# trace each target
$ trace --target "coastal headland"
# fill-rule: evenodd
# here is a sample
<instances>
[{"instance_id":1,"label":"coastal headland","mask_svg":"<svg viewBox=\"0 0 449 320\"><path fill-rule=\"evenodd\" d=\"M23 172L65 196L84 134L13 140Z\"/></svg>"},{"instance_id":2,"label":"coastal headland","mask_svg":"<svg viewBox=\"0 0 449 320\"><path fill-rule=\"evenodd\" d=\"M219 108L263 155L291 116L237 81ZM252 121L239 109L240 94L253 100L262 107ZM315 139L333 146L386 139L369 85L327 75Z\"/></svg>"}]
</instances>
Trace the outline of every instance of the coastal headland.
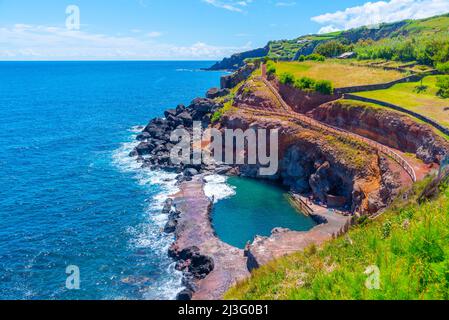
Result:
<instances>
[{"instance_id":1,"label":"coastal headland","mask_svg":"<svg viewBox=\"0 0 449 320\"><path fill-rule=\"evenodd\" d=\"M329 96L298 91L282 84L275 78L263 78L265 67L258 64L247 64L234 73L223 77L221 89L213 88L206 94L206 98L196 98L188 107L181 105L166 111L163 118L152 119L137 138L141 142L130 155L146 167L177 172L180 192L167 200L164 212L170 217L164 232L174 233L176 239L169 251L169 255L176 261L176 268L184 274L184 290L178 294L178 299L221 299L230 287L249 276L251 271L258 268L279 257L303 250L312 245L318 246L345 233L357 217L377 215L386 208L402 189L410 187L416 179L422 179L425 174L438 167L439 156L449 149L449 145L425 124L417 123L404 116L400 117L392 111L381 110L342 100L340 96ZM204 176L213 174L234 175L259 179L267 179L258 174L259 165L172 164L170 160L170 152L174 146L171 136L172 130L181 129L192 132L194 121L200 122L203 128L228 129L277 129L279 133L279 152L280 165L278 173L268 178L290 188L295 196L309 195L311 214L318 225L307 233L275 228L270 237L258 237L243 250L227 245L216 236L211 223L211 213L214 201L204 194ZM398 121L403 134L410 137L407 144L393 135L384 135L390 131L397 131ZM371 119L373 113L386 120L374 123ZM359 123L341 121L357 116ZM406 152L415 151L418 156L406 158ZM341 115L336 121L336 111L349 113ZM415 148L409 141L418 140ZM350 105L341 109L338 105ZM360 108L370 111L361 113ZM398 159L394 159L391 155L397 155ZM209 148L207 143L202 148Z\"/></svg>"}]
</instances>

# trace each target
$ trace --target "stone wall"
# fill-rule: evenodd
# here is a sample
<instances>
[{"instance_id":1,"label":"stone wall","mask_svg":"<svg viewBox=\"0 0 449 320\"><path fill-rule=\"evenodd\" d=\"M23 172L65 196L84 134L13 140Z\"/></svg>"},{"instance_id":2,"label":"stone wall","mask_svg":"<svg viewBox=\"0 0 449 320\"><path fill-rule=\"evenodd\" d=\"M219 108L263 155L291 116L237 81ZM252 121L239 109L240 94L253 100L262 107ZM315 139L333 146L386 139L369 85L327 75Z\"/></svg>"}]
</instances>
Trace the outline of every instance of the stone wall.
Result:
<instances>
[{"instance_id":1,"label":"stone wall","mask_svg":"<svg viewBox=\"0 0 449 320\"><path fill-rule=\"evenodd\" d=\"M419 81L425 77L431 75L435 75L440 73L436 70L418 74L411 75L391 82L371 85L353 86L340 88L336 88L333 93L340 95L348 93L352 93L366 91L384 90L389 88L396 84L403 83L411 82L415 82Z\"/></svg>"}]
</instances>

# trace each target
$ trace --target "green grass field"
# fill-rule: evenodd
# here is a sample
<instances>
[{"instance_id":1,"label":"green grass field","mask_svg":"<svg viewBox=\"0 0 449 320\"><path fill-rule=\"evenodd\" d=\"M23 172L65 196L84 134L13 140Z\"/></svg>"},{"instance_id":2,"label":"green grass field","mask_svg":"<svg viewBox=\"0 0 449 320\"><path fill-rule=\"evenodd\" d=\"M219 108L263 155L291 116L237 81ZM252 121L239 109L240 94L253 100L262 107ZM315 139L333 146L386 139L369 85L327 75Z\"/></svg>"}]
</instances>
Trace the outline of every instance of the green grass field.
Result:
<instances>
[{"instance_id":1,"label":"green grass field","mask_svg":"<svg viewBox=\"0 0 449 320\"><path fill-rule=\"evenodd\" d=\"M335 88L388 82L402 78L404 75L396 71L388 71L381 69L358 66L353 66L346 63L342 63L336 60L328 60L324 62L304 61L306 62L280 62L276 63L276 73L279 75L285 72L289 72L293 74L297 77L307 76L317 80L330 80L333 84Z\"/></svg>"},{"instance_id":2,"label":"green grass field","mask_svg":"<svg viewBox=\"0 0 449 320\"><path fill-rule=\"evenodd\" d=\"M371 91L355 93L355 95L379 100L391 103L405 108L428 117L449 128L449 99L444 99L438 96L437 95L438 88L436 86L436 82L437 76L430 76L423 79L422 85L426 87L424 91L418 91L416 87L421 86L421 82L415 82L398 84L388 89L384 90Z\"/></svg>"},{"instance_id":3,"label":"green grass field","mask_svg":"<svg viewBox=\"0 0 449 320\"><path fill-rule=\"evenodd\" d=\"M322 248L311 247L305 251L274 261L254 272L251 278L235 286L226 295L226 299L268 299L315 300L390 299L394 300L401 299L409 300L424 299L449 299L449 189L446 188L436 200L421 205L417 204L415 198L424 185L422 181L416 188L415 195L407 202L397 202L391 208L375 221L366 221L361 225L353 228L347 235L331 241ZM366 283L370 276L364 273L371 267L379 271L379 287L368 289ZM369 283L376 285L375 281Z\"/></svg>"}]
</instances>

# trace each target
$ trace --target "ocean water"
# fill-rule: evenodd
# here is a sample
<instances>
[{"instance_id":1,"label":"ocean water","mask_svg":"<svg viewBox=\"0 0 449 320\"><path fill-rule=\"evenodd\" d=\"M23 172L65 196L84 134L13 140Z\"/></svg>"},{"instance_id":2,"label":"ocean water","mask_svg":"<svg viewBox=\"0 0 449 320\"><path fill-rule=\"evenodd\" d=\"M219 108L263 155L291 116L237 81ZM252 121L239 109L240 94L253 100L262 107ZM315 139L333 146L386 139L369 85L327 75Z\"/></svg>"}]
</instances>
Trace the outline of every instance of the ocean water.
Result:
<instances>
[{"instance_id":1,"label":"ocean water","mask_svg":"<svg viewBox=\"0 0 449 320\"><path fill-rule=\"evenodd\" d=\"M197 96L202 96L208 88L219 85L220 72L200 72L198 68L210 66L210 62L0 62L0 299L172 299L180 288L180 277L166 253L172 237L160 233L167 217L160 214L161 205L166 196L176 191L171 175L156 172L142 171L127 155L135 143L136 125L144 125L151 118L162 115L163 110L181 103L188 103ZM80 290L66 290L66 267L70 265L78 266L80 271Z\"/></svg>"},{"instance_id":2,"label":"ocean water","mask_svg":"<svg viewBox=\"0 0 449 320\"><path fill-rule=\"evenodd\" d=\"M230 177L226 182L227 190L224 194L229 195L217 202L214 207L212 223L218 236L224 241L232 245L243 249L248 241L253 242L255 235L266 236L270 236L273 229L277 227L285 228L297 231L308 231L316 225L313 220L294 209L289 203L287 197L287 191L280 187L279 185L264 181L235 177ZM207 187L211 188L214 184L212 183ZM220 181L215 178L214 181Z\"/></svg>"}]
</instances>

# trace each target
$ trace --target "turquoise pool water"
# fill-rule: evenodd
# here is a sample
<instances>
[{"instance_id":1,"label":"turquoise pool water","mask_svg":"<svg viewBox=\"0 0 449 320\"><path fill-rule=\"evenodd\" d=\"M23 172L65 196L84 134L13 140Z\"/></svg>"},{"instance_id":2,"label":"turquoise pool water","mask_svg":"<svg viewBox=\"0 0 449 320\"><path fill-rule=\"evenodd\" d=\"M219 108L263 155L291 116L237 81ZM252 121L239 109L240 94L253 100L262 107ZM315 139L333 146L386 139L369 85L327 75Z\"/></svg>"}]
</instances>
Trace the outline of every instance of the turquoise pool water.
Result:
<instances>
[{"instance_id":1,"label":"turquoise pool water","mask_svg":"<svg viewBox=\"0 0 449 320\"><path fill-rule=\"evenodd\" d=\"M280 227L298 231L305 231L309 230L315 226L314 221L294 209L287 200L287 191L273 183L257 180L234 177L228 179L227 183L235 189L234 195L215 204L213 214L213 224L217 234L220 238L227 243L239 248L244 248L247 242L253 240L256 235L269 236L274 228Z\"/></svg>"}]
</instances>

